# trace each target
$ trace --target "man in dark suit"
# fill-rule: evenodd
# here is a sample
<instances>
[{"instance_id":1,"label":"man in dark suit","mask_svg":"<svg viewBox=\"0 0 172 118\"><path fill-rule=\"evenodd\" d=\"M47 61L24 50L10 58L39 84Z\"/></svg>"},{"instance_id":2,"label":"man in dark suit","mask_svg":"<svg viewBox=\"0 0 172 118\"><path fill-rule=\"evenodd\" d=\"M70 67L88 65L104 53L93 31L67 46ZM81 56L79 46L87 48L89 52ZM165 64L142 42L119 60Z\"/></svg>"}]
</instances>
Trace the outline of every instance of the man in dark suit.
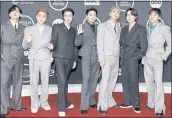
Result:
<instances>
[{"instance_id":1,"label":"man in dark suit","mask_svg":"<svg viewBox=\"0 0 172 118\"><path fill-rule=\"evenodd\" d=\"M145 56L148 45L147 39L146 36L146 28L138 24L137 25L137 20L138 14L137 10L133 8L130 8L126 11L125 16L126 17L128 24L128 26L124 27L121 32L120 42L121 46L121 55L120 53L121 61L121 65L122 83L124 95L124 104L123 104L119 107L124 108L126 108L133 107L133 108L136 113L140 113L141 112L140 108L139 91L139 87L138 68L138 61L144 56Z\"/></svg>"},{"instance_id":2,"label":"man in dark suit","mask_svg":"<svg viewBox=\"0 0 172 118\"><path fill-rule=\"evenodd\" d=\"M76 34L76 29L74 29L71 25L74 16L74 12L71 8L67 8L62 11L63 19L64 17L64 23L59 24L55 24L52 29L52 38L50 43L47 47L51 50L53 50L53 56L55 60L55 64L57 72L58 90L58 106L59 116L65 116L66 114L66 108L73 108L74 106L74 105L70 103L67 99L68 85L68 81L71 70L75 68L76 66L77 52L77 48L74 43L75 38Z\"/></svg>"},{"instance_id":3,"label":"man in dark suit","mask_svg":"<svg viewBox=\"0 0 172 118\"><path fill-rule=\"evenodd\" d=\"M8 11L10 20L9 20L6 22L1 24L1 38L0 36L1 42L1 116L4 116L8 114L9 112L10 102L9 104L11 85L11 84L13 80L12 102L12 106L11 110L24 111L27 109L23 108L22 107L21 97L22 83L22 78L24 62L24 52L22 46L23 37L23 33L25 28L22 24L19 23L20 17L21 19L22 12L21 8L15 5L11 6Z\"/></svg>"},{"instance_id":4,"label":"man in dark suit","mask_svg":"<svg viewBox=\"0 0 172 118\"><path fill-rule=\"evenodd\" d=\"M82 114L87 114L89 106L93 108L97 108L96 102L94 98L95 91L97 86L97 83L100 71L100 66L98 62L97 47L96 39L97 35L97 26L95 22L96 21L97 11L95 8L91 8L86 10L86 15L87 19L84 25L84 30L81 23L78 28L78 34L75 40L75 45L77 46L81 46L81 48L79 52L79 54L82 58L82 74L83 78L82 82L81 101L80 109Z\"/></svg>"}]
</instances>

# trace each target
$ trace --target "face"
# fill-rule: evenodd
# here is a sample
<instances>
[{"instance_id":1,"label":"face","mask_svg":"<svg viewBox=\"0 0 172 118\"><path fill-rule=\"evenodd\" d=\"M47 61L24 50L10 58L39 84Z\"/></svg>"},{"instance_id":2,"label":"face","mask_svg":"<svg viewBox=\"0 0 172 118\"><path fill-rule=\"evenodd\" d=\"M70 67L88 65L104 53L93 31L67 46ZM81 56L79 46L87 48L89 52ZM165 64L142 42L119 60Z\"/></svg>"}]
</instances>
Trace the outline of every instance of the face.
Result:
<instances>
[{"instance_id":1,"label":"face","mask_svg":"<svg viewBox=\"0 0 172 118\"><path fill-rule=\"evenodd\" d=\"M22 15L17 7L16 9L10 12L9 17L14 20L18 20Z\"/></svg>"},{"instance_id":2,"label":"face","mask_svg":"<svg viewBox=\"0 0 172 118\"><path fill-rule=\"evenodd\" d=\"M120 16L120 10L118 9L113 9L109 14L111 19L115 20L119 20L118 19Z\"/></svg>"},{"instance_id":3,"label":"face","mask_svg":"<svg viewBox=\"0 0 172 118\"><path fill-rule=\"evenodd\" d=\"M44 24L47 20L47 14L45 12L41 12L41 11L37 14L36 18L38 23L40 24Z\"/></svg>"},{"instance_id":4,"label":"face","mask_svg":"<svg viewBox=\"0 0 172 118\"><path fill-rule=\"evenodd\" d=\"M64 14L64 21L69 24L71 24L73 19L73 15L72 12L66 11Z\"/></svg>"},{"instance_id":5,"label":"face","mask_svg":"<svg viewBox=\"0 0 172 118\"><path fill-rule=\"evenodd\" d=\"M154 23L158 22L158 21L160 17L156 12L151 12L149 16L149 19L150 23Z\"/></svg>"},{"instance_id":6,"label":"face","mask_svg":"<svg viewBox=\"0 0 172 118\"><path fill-rule=\"evenodd\" d=\"M87 20L92 23L94 23L95 22L97 17L96 16L96 12L94 11L90 11L87 15Z\"/></svg>"},{"instance_id":7,"label":"face","mask_svg":"<svg viewBox=\"0 0 172 118\"><path fill-rule=\"evenodd\" d=\"M135 16L131 14L131 11L128 11L127 14L126 18L129 24L130 23L135 22L136 18Z\"/></svg>"}]
</instances>

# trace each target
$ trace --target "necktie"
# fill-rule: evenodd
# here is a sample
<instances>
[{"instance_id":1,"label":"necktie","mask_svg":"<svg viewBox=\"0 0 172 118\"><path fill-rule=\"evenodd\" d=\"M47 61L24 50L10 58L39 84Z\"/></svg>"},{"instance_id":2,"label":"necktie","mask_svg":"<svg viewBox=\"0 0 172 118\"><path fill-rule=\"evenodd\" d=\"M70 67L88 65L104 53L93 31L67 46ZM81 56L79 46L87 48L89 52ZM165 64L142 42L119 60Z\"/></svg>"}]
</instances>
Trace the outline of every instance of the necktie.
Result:
<instances>
[{"instance_id":1,"label":"necktie","mask_svg":"<svg viewBox=\"0 0 172 118\"><path fill-rule=\"evenodd\" d=\"M15 23L14 29L15 27L15 31L17 31L17 25Z\"/></svg>"},{"instance_id":2,"label":"necktie","mask_svg":"<svg viewBox=\"0 0 172 118\"><path fill-rule=\"evenodd\" d=\"M93 25L95 24L91 25L91 28L94 33L96 33L95 29L95 25Z\"/></svg>"},{"instance_id":3,"label":"necktie","mask_svg":"<svg viewBox=\"0 0 172 118\"><path fill-rule=\"evenodd\" d=\"M114 28L115 34L116 32L116 26L115 24Z\"/></svg>"}]
</instances>

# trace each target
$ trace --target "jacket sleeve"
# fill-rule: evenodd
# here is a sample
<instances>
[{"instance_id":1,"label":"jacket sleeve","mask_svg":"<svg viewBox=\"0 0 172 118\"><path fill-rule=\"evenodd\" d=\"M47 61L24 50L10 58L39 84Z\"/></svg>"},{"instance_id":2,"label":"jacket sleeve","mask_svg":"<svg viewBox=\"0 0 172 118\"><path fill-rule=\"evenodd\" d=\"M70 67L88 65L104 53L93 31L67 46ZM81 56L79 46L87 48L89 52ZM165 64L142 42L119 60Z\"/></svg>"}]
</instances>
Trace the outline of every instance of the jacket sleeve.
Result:
<instances>
[{"instance_id":1,"label":"jacket sleeve","mask_svg":"<svg viewBox=\"0 0 172 118\"><path fill-rule=\"evenodd\" d=\"M146 35L147 37L146 31L146 27L145 29L144 27L140 29L139 43L139 50L137 55L136 58L139 59L143 58L146 54L147 49L148 47L148 43L147 39Z\"/></svg>"},{"instance_id":2,"label":"jacket sleeve","mask_svg":"<svg viewBox=\"0 0 172 118\"><path fill-rule=\"evenodd\" d=\"M104 61L104 39L105 29L103 25L104 24L100 24L99 26L98 24L97 31L97 48L98 60L99 62Z\"/></svg>"},{"instance_id":3,"label":"jacket sleeve","mask_svg":"<svg viewBox=\"0 0 172 118\"><path fill-rule=\"evenodd\" d=\"M171 32L169 27L167 26L164 27L163 35L165 40L167 44L165 51L162 57L164 57L162 58L166 61L171 52Z\"/></svg>"},{"instance_id":4,"label":"jacket sleeve","mask_svg":"<svg viewBox=\"0 0 172 118\"><path fill-rule=\"evenodd\" d=\"M76 33L75 44L77 46L81 46L82 44L83 37L83 33L80 34Z\"/></svg>"},{"instance_id":5,"label":"jacket sleeve","mask_svg":"<svg viewBox=\"0 0 172 118\"><path fill-rule=\"evenodd\" d=\"M58 38L57 40L58 36L58 25L56 24L54 24L52 28L51 39L50 43L53 45L53 49L55 49L57 42Z\"/></svg>"}]
</instances>

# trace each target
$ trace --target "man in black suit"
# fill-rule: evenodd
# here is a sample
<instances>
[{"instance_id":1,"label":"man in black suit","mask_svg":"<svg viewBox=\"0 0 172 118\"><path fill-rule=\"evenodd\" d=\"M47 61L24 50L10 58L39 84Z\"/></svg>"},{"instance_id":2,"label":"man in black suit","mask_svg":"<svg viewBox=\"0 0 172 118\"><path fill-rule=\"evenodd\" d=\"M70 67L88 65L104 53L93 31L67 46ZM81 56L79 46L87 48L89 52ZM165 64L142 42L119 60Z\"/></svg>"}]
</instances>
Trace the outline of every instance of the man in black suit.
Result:
<instances>
[{"instance_id":1,"label":"man in black suit","mask_svg":"<svg viewBox=\"0 0 172 118\"><path fill-rule=\"evenodd\" d=\"M71 24L73 20L74 12L71 8L67 8L62 11L63 19L64 17L64 22L60 24L55 24L52 29L52 38L50 43L47 47L51 50L53 50L53 56L55 60L55 64L57 72L58 90L58 106L59 116L65 116L66 114L66 108L73 108L74 106L74 105L70 103L67 99L68 85L68 81L71 70L75 68L76 66L77 52L77 48L74 43L74 42L76 35L76 28L75 30L72 26L71 28Z\"/></svg>"}]
</instances>

